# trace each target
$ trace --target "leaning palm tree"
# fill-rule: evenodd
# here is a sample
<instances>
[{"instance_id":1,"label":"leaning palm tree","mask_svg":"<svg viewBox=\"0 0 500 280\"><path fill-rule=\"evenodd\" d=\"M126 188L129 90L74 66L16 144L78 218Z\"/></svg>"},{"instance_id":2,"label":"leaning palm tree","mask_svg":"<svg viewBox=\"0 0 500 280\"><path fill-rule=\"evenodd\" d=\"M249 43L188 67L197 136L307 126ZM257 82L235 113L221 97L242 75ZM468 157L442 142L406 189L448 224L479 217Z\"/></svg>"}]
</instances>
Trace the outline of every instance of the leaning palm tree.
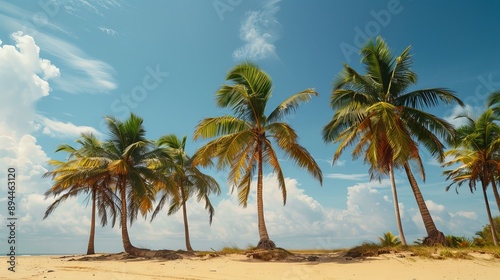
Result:
<instances>
[{"instance_id":1,"label":"leaning palm tree","mask_svg":"<svg viewBox=\"0 0 500 280\"><path fill-rule=\"evenodd\" d=\"M78 150L69 145L62 145L57 148L56 152L63 151L69 153L68 161L49 160L49 164L54 166L54 170L44 173L45 178L49 176L54 180L54 184L45 194L46 199L50 196L58 197L47 209L44 216L44 220L63 202L69 198L87 194L90 198L92 206L91 215L91 226L87 252L88 255L95 253L94 242L95 237L96 207L103 228L108 222L108 215L112 220L112 226L114 226L120 207L118 203L118 199L111 188L114 183L106 173L107 162L106 158L102 158L103 152L103 147L101 142L92 134L82 134L80 139L76 141L81 146Z\"/></svg>"},{"instance_id":2,"label":"leaning palm tree","mask_svg":"<svg viewBox=\"0 0 500 280\"><path fill-rule=\"evenodd\" d=\"M453 170L447 170L443 173L447 175L447 179L451 179L452 183L448 188L455 183L459 188L463 183L467 182L472 193L476 188L476 183L480 181L488 217L489 223L493 226L493 220L486 191L489 184L492 183L492 187L497 188L494 184L498 168L499 160L497 151L500 147L500 127L494 123L495 115L492 109L488 109L476 120L466 116L468 122L457 129L457 136L452 143L454 148L445 153L452 158L442 166L448 166L456 164L461 164ZM494 227L490 226L491 231L495 246L497 241Z\"/></svg>"},{"instance_id":3,"label":"leaning palm tree","mask_svg":"<svg viewBox=\"0 0 500 280\"><path fill-rule=\"evenodd\" d=\"M492 121L494 122L496 126L500 120L500 91L495 91L490 94L488 98L488 103L487 103L489 107L493 111L495 120ZM491 182L494 195L499 212L500 212L500 195L498 189L500 185L497 185L497 182L500 182L500 164L497 165L496 174L496 180L492 180ZM498 159L499 157L500 159L500 152L497 151L496 155Z\"/></svg>"},{"instance_id":4,"label":"leaning palm tree","mask_svg":"<svg viewBox=\"0 0 500 280\"><path fill-rule=\"evenodd\" d=\"M400 218L394 174L395 169L403 167L407 175L424 223L428 235L424 244L446 243L444 234L437 230L411 170L411 162L425 181L425 172L419 152L419 143L423 144L431 154L442 161L444 157L443 145L440 139L449 139L455 133L452 125L440 118L423 110L427 108L437 106L441 102L447 104L457 103L463 106L463 104L455 94L444 88L435 88L406 91L417 82L417 76L411 69L412 64L411 47L407 47L398 57L394 57L382 38L377 37L375 41L370 40L360 52L367 72L364 76L346 64L335 82L330 101L330 105L335 112L333 118L323 129L323 138L325 142L339 143L333 161L336 162L347 147L354 145L352 155L354 159L364 156L364 161L369 164L371 179L378 179L389 174L399 234L402 244L406 245Z\"/></svg>"},{"instance_id":5,"label":"leaning palm tree","mask_svg":"<svg viewBox=\"0 0 500 280\"><path fill-rule=\"evenodd\" d=\"M121 212L120 220L121 222L122 240L125 252L132 255L154 257L162 253L162 251L154 251L138 248L132 245L128 232L127 219L132 223L140 213L144 216L153 209L153 203L155 200L156 191L161 188L174 188L172 182L165 176L160 166L168 166L172 161L171 157L165 152L163 148L159 147L145 137L145 130L143 126L143 119L131 113L129 118L124 121L121 121L113 117L106 117L106 122L109 130L110 136L105 146L109 160L107 168L108 173L116 182L116 191L120 194Z\"/></svg>"},{"instance_id":6,"label":"leaning palm tree","mask_svg":"<svg viewBox=\"0 0 500 280\"><path fill-rule=\"evenodd\" d=\"M307 101L318 94L310 88L291 96L266 115L266 107L272 92L272 83L270 77L255 65L248 63L243 63L234 67L225 79L232 81L232 85L224 85L216 92L216 102L219 107L231 109L235 115L229 115L204 119L197 125L194 135L194 139L207 138L215 138L198 150L194 157L194 164L207 164L211 158L217 158L217 169L229 168L228 183L238 190L239 203L246 207L252 179L257 171L257 204L259 240L257 247L264 249L275 249L275 244L269 237L264 219L263 192L263 166L266 162L271 167L277 178L278 187L282 194L284 204L286 204L286 191L285 178L282 171L275 148L277 146L300 167L304 168L321 183L322 179L322 173L318 165L306 149L298 144L298 136L291 126L282 120L284 116L296 110L300 103Z\"/></svg>"},{"instance_id":7,"label":"leaning palm tree","mask_svg":"<svg viewBox=\"0 0 500 280\"><path fill-rule=\"evenodd\" d=\"M162 194L158 204L152 216L152 220L157 215L162 208L170 196L171 200L168 215L172 215L182 208L184 227L186 248L189 253L193 251L190 241L187 213L187 209L186 202L191 196L196 195L198 202L203 201L205 204L205 208L209 213L209 223L211 224L215 210L208 196L213 193L219 196L220 192L220 186L214 178L201 172L198 167L191 165L191 159L185 151L186 140L186 136L180 139L174 134L163 136L157 141L160 147L166 147L166 150L171 156L174 161L175 166L167 166L165 170L176 185L175 191L180 193L172 195L167 188L159 190ZM175 199L179 197L182 199Z\"/></svg>"}]
</instances>

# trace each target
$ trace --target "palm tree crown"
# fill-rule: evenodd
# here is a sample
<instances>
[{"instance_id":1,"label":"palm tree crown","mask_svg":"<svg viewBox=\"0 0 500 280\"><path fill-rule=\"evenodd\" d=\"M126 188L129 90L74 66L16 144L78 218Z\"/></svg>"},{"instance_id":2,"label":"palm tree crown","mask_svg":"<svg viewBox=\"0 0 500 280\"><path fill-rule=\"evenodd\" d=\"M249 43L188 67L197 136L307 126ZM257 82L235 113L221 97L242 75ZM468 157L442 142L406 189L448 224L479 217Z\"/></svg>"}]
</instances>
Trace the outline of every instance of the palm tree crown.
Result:
<instances>
[{"instance_id":1,"label":"palm tree crown","mask_svg":"<svg viewBox=\"0 0 500 280\"><path fill-rule=\"evenodd\" d=\"M108 216L112 217L112 226L114 226L120 207L118 198L113 192L114 181L106 172L108 160L104 155L103 143L98 140L93 134L82 134L80 138L76 142L81 146L78 150L69 145L62 145L57 148L56 152L63 151L69 153L69 157L67 162L54 160L50 160L49 164L55 168L43 175L46 177L51 176L54 181L53 185L45 194L46 198L50 196L60 196L47 209L45 213L44 219L48 217L59 205L67 199L82 194L89 194L92 205L91 222L91 227L87 254L94 254L95 219L96 209L101 221L101 225L104 226L108 223Z\"/></svg>"},{"instance_id":2,"label":"palm tree crown","mask_svg":"<svg viewBox=\"0 0 500 280\"><path fill-rule=\"evenodd\" d=\"M400 222L394 176L394 168L405 167L413 190L419 206L426 208L408 163L413 160L424 180L425 173L419 153L419 143L423 144L431 154L440 160L444 159L444 146L440 139L448 139L454 136L453 126L444 120L424 111L423 109L436 106L441 102L445 104L457 103L463 105L455 94L444 88L436 88L408 91L417 81L417 76L411 69L412 64L411 47L407 47L398 57L394 57L382 38L377 37L375 41L370 40L361 51L362 62L365 66L366 74L362 76L347 64L335 82L330 101L330 105L335 112L332 119L323 129L323 140L339 144L334 155L334 162L338 160L343 151L349 146L354 145L352 155L354 159L363 155L365 162L369 164L371 177L379 179L386 174L390 175L399 235L404 246L406 243ZM429 234L434 230L433 222L428 221L429 216L423 219ZM427 209L420 208L421 212L428 213ZM440 237L444 241L444 234Z\"/></svg>"},{"instance_id":3,"label":"palm tree crown","mask_svg":"<svg viewBox=\"0 0 500 280\"><path fill-rule=\"evenodd\" d=\"M306 149L298 144L298 136L291 126L281 120L296 109L300 103L310 100L312 96L317 95L314 90L308 89L291 96L275 108L270 114L266 116L266 106L272 92L272 83L270 77L256 66L250 63L243 63L234 67L225 78L232 81L233 85L224 85L216 92L216 102L219 107L231 109L235 114L201 120L195 130L194 139L205 138L215 138L197 151L194 157L195 164L206 164L210 158L217 158L216 166L220 169L229 167L228 183L238 190L239 201L243 206L247 205L251 180L257 170L257 198L260 241L258 247L265 248L274 248L274 244L269 238L264 220L262 194L262 165L267 162L277 177L279 190L281 190L284 204L286 203L286 190L285 179L272 140L282 151L300 167L304 168L322 183L322 172L313 158Z\"/></svg>"},{"instance_id":4,"label":"palm tree crown","mask_svg":"<svg viewBox=\"0 0 500 280\"><path fill-rule=\"evenodd\" d=\"M205 204L205 208L209 213L209 221L211 225L215 210L209 198L212 193L220 195L220 186L214 178L201 172L197 167L192 165L192 160L185 150L186 140L186 136L180 139L174 134L163 136L157 141L159 147L165 147L166 152L170 154L173 160L173 165L167 166L165 169L166 176L170 177L172 182L176 184L175 194L169 193L169 189L160 188L161 197L153 214L152 219L157 215L162 208L169 197L171 198L170 206L168 211L168 215L174 214L182 207L185 233L186 247L187 251L193 251L190 241L188 225L186 201L192 196L196 194L197 202L203 201Z\"/></svg>"},{"instance_id":5,"label":"palm tree crown","mask_svg":"<svg viewBox=\"0 0 500 280\"><path fill-rule=\"evenodd\" d=\"M460 165L454 169L443 172L452 182L448 188L455 183L458 187L467 182L471 191L476 190L476 183L480 182L490 225L493 225L493 221L486 191L487 187L491 184L494 191L496 191L496 186L495 181L498 175L498 169L499 157L498 150L500 146L500 127L494 122L499 120L494 111L490 107L476 120L466 115L461 116L466 118L467 124L460 126L457 130L457 136L452 143L454 148L447 151L445 155L453 158L442 165L447 166L458 164ZM495 245L497 245L496 235L493 226L490 227L493 239Z\"/></svg>"}]
</instances>

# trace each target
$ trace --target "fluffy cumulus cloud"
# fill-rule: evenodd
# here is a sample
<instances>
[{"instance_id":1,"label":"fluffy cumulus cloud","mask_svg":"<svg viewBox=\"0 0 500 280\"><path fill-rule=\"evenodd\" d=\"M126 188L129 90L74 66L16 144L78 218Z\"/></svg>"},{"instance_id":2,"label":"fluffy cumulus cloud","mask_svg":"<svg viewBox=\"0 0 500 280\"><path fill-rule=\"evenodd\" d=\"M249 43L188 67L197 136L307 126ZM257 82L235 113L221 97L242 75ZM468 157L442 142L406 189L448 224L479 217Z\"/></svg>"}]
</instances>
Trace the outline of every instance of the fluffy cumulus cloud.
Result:
<instances>
[{"instance_id":1,"label":"fluffy cumulus cloud","mask_svg":"<svg viewBox=\"0 0 500 280\"><path fill-rule=\"evenodd\" d=\"M270 57L277 57L274 43L278 38L278 32L280 25L275 16L279 9L278 4L281 0L270 0L265 4L261 10L247 12L246 16L240 28L240 38L245 44L233 52L233 58L236 60L258 60Z\"/></svg>"},{"instance_id":2,"label":"fluffy cumulus cloud","mask_svg":"<svg viewBox=\"0 0 500 280\"><path fill-rule=\"evenodd\" d=\"M392 201L385 198L389 185L389 181L361 183L348 187L345 207L324 205L306 193L308 186L301 186L297 180L286 177L287 193L287 204L283 206L282 196L278 189L275 176L268 174L264 179L264 205L267 229L272 239L280 246L288 248L310 248L327 249L351 246L365 240L374 240L384 232L391 230L397 232ZM201 204L189 200L188 205L192 245L198 249L210 250L210 248L219 249L224 246L234 244L243 248L250 244L255 245L258 241L256 202L254 181L247 208L243 208L239 205L236 193L226 195L215 205L216 211L212 226L208 226L208 215ZM169 218L163 212L151 223L141 220L135 223L130 232L137 244L150 248L184 248L182 215L178 213ZM417 229L402 203L400 206L405 227L411 232Z\"/></svg>"},{"instance_id":3,"label":"fluffy cumulus cloud","mask_svg":"<svg viewBox=\"0 0 500 280\"><path fill-rule=\"evenodd\" d=\"M373 241L384 232L390 231L397 234L393 205L388 181L360 183L348 187L345 207L322 204L307 193L308 186L302 186L296 179L286 178L288 195L287 204L283 206L281 194L277 188L275 176L268 174L264 179L264 204L267 228L272 239L280 246L288 248L310 248L327 249L353 246L363 241ZM51 234L44 236L44 244L36 248L36 252L67 253L85 252L88 237L90 221L90 210L84 198L70 200L63 204L48 218L42 222L43 213L52 199L45 200L41 194L29 193L22 198L21 206L23 215L21 221L26 223L21 234L26 243L35 242L39 235L50 230ZM243 248L258 241L255 182L246 209L239 205L236 193L227 193L220 199L213 199L216 212L212 226L208 221L208 214L201 203L197 203L195 199L190 199L187 203L191 241L194 248L198 250L218 249L228 245L236 245ZM185 249L182 211L167 217L165 208L151 223L149 215L146 219L139 218L129 229L131 240L136 246L154 249L164 248L173 249ZM474 224L473 231L481 228L482 224L478 223L474 212L462 211L455 213L450 212L442 205L429 200L426 202L438 228L445 232L460 235L472 236L474 232L463 231L466 225ZM119 228L108 226L104 228L97 227L96 251L113 252L123 251ZM418 210L400 204L407 241L410 242L426 235Z\"/></svg>"},{"instance_id":4,"label":"fluffy cumulus cloud","mask_svg":"<svg viewBox=\"0 0 500 280\"><path fill-rule=\"evenodd\" d=\"M462 211L454 212L447 210L445 206L437 203L431 200L426 200L425 202L437 228L447 234L452 234L458 236L464 236L469 237L474 236L476 232L482 228L483 224L479 221L476 213L472 211ZM413 212L412 219L419 229L420 233L425 233L425 228L419 211L416 208Z\"/></svg>"},{"instance_id":5,"label":"fluffy cumulus cloud","mask_svg":"<svg viewBox=\"0 0 500 280\"><path fill-rule=\"evenodd\" d=\"M96 133L95 129L84 126L77 126L73 124L62 122L45 117L36 113L36 103L41 99L49 95L51 89L50 82L60 77L60 70L50 61L40 57L40 48L36 43L33 37L26 35L21 32L14 32L11 37L14 43L13 45L0 45L0 73L2 80L0 87L2 94L2 102L0 105L0 130L3 136L18 138L31 133L38 129L42 129L43 133L55 137L72 137L77 136L82 132L91 132Z\"/></svg>"},{"instance_id":6,"label":"fluffy cumulus cloud","mask_svg":"<svg viewBox=\"0 0 500 280\"><path fill-rule=\"evenodd\" d=\"M22 9L14 5L7 3L2 3L0 17L3 27L7 30L21 30L31 38L35 38L37 45L41 47L43 51L60 60L60 67L64 68L64 75L58 75L53 78L52 85L56 88L66 92L78 93L83 92L92 93L103 92L107 92L117 87L113 77L113 68L108 64L100 60L92 58L78 47L70 42L65 38L74 36L74 31L68 30L66 26L60 26L47 19L48 16L53 17L63 11L74 11L78 14L84 11L92 11L96 13L103 12L121 7L120 1L82 1L78 0L72 1L50 1L38 3L40 9L38 13ZM63 33L64 37L56 35Z\"/></svg>"},{"instance_id":7,"label":"fluffy cumulus cloud","mask_svg":"<svg viewBox=\"0 0 500 280\"><path fill-rule=\"evenodd\" d=\"M20 135L30 132L32 128L31 122L35 119L35 103L40 99L49 94L50 88L48 81L50 79L59 76L59 69L53 65L48 60L39 58L39 47L35 44L34 39L30 36L24 35L20 32L12 33L12 39L16 45L4 45L0 46L0 73L2 80L0 87L2 94L2 102L0 105L0 122L1 126L12 131L17 131Z\"/></svg>"},{"instance_id":8,"label":"fluffy cumulus cloud","mask_svg":"<svg viewBox=\"0 0 500 280\"><path fill-rule=\"evenodd\" d=\"M42 236L46 239L57 238L60 233L81 234L87 231L85 219L89 216L81 214L84 208L80 203L69 203L66 210L58 215L75 215L72 220L62 216L55 220L60 223L59 229L50 228L50 223L42 222L43 214L46 208L53 200L46 200L43 194L50 185L50 181L43 178L43 174L47 172L46 165L49 158L33 135L38 129L55 137L74 136L83 131L95 131L91 128L76 126L70 123L59 122L37 114L35 108L37 101L49 95L51 91L50 82L60 75L60 70L48 60L40 57L40 49L33 38L20 32L14 32L11 37L14 44L4 44L0 46L0 68L2 100L0 104L0 167L4 170L0 174L0 180L6 181L6 168L16 168L16 201L18 206L15 213L19 223L19 238L23 240L24 248L19 248L17 252L50 252L52 247L40 248L37 240ZM7 188L0 188L0 208L6 209L7 198ZM50 231L54 236L46 234Z\"/></svg>"}]
</instances>

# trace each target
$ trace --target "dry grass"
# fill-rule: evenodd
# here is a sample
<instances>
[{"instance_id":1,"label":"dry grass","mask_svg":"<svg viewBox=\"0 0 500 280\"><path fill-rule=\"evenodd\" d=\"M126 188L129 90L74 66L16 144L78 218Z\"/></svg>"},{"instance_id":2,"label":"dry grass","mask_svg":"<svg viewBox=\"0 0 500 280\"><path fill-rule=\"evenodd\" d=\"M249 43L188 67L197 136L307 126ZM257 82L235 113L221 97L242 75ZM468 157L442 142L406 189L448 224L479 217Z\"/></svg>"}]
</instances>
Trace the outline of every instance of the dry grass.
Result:
<instances>
[{"instance_id":1,"label":"dry grass","mask_svg":"<svg viewBox=\"0 0 500 280\"><path fill-rule=\"evenodd\" d=\"M387 247L381 246L380 244L367 242L348 250L345 255L347 257L358 258L362 258L391 253L399 253L406 252L415 257L434 259L474 259L473 254L487 254L492 256L493 258L500 259L500 248L492 246L481 247L452 248L448 247L436 246L432 247L422 246L402 246L402 245Z\"/></svg>"},{"instance_id":2,"label":"dry grass","mask_svg":"<svg viewBox=\"0 0 500 280\"><path fill-rule=\"evenodd\" d=\"M348 249L324 250L313 249L289 250L289 251L279 248L276 250L257 250L254 246L250 245L243 249L238 247L233 243L227 243L224 247L217 251L195 252L199 256L204 256L208 255L212 257L217 257L222 255L235 254L245 254L255 259L266 260L281 260L289 258L294 254L298 259L302 256L317 255L341 254L346 258L360 258L373 257L388 254L404 254L408 256L429 259L474 259L474 255L489 255L496 259L500 259L500 247L489 246L481 247L475 247L455 248L439 246L430 247L419 245L404 246L400 245L392 246L382 246L378 243L370 242L365 242L358 246Z\"/></svg>"}]
</instances>

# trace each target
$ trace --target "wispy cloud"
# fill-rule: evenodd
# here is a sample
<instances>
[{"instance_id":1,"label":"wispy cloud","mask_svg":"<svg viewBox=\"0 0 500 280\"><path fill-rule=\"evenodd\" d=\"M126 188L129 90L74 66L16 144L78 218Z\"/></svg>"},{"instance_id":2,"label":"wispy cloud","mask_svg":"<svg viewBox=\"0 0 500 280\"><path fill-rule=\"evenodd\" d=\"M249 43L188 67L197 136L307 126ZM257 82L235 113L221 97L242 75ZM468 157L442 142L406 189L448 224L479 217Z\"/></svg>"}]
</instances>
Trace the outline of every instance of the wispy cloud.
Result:
<instances>
[{"instance_id":1,"label":"wispy cloud","mask_svg":"<svg viewBox=\"0 0 500 280\"><path fill-rule=\"evenodd\" d=\"M246 17L240 28L240 38L246 43L232 53L235 60L258 60L270 57L277 57L276 50L274 43L278 38L277 32L280 25L275 16L279 9L278 4L281 0L270 0L265 4L261 10L255 11L250 11L246 13Z\"/></svg>"},{"instance_id":2,"label":"wispy cloud","mask_svg":"<svg viewBox=\"0 0 500 280\"><path fill-rule=\"evenodd\" d=\"M118 35L118 32L113 29L109 28L102 27L98 27L98 29L102 31L102 32L108 34L106 35L114 36Z\"/></svg>"},{"instance_id":3,"label":"wispy cloud","mask_svg":"<svg viewBox=\"0 0 500 280\"><path fill-rule=\"evenodd\" d=\"M55 138L76 138L82 133L91 133L97 136L101 135L97 130L92 127L86 126L78 126L72 123L68 122L64 122L52 119L39 115L38 114L37 120L43 128L42 131L45 134Z\"/></svg>"},{"instance_id":4,"label":"wispy cloud","mask_svg":"<svg viewBox=\"0 0 500 280\"><path fill-rule=\"evenodd\" d=\"M457 105L447 113L450 113L446 115L445 114L444 119L456 127L458 127L464 125L467 123L467 118L459 117L465 114L474 117L474 113L472 112L478 112L483 110L483 108L472 107L471 105L467 104L466 103L465 107L460 107L462 106Z\"/></svg>"},{"instance_id":5,"label":"wispy cloud","mask_svg":"<svg viewBox=\"0 0 500 280\"><path fill-rule=\"evenodd\" d=\"M357 181L366 180L368 176L369 175L365 173L359 174L346 174L336 173L333 173L329 174L325 174L324 177L326 178L335 179L350 180Z\"/></svg>"},{"instance_id":6,"label":"wispy cloud","mask_svg":"<svg viewBox=\"0 0 500 280\"><path fill-rule=\"evenodd\" d=\"M89 11L100 16L104 16L104 12L113 9L121 8L124 2L120 0L53 0L58 5L64 7L65 12L78 16L83 11Z\"/></svg>"},{"instance_id":7,"label":"wispy cloud","mask_svg":"<svg viewBox=\"0 0 500 280\"><path fill-rule=\"evenodd\" d=\"M108 64L102 61L88 57L81 49L70 43L53 36L44 34L38 34L37 41L44 50L54 56L61 60L60 66L65 66L65 71L63 77L54 81L57 86L64 91L75 93L84 92L88 93L105 92L115 89L117 86L113 78L114 69Z\"/></svg>"},{"instance_id":8,"label":"wispy cloud","mask_svg":"<svg viewBox=\"0 0 500 280\"><path fill-rule=\"evenodd\" d=\"M32 12L27 11L12 5L6 4L0 0L0 23L12 30L22 30L15 34L27 34L37 42L37 45L50 55L60 59L59 66L61 68L62 75L54 79L54 88L73 93L85 92L87 93L106 92L115 89L117 86L113 78L114 70L110 65L103 61L92 58L74 44L73 44L52 32L43 32L40 27L25 20L34 16ZM70 32L49 21L44 22L43 28L48 28L54 31L58 31L62 32L66 35ZM56 5L61 3L55 2Z\"/></svg>"}]
</instances>

